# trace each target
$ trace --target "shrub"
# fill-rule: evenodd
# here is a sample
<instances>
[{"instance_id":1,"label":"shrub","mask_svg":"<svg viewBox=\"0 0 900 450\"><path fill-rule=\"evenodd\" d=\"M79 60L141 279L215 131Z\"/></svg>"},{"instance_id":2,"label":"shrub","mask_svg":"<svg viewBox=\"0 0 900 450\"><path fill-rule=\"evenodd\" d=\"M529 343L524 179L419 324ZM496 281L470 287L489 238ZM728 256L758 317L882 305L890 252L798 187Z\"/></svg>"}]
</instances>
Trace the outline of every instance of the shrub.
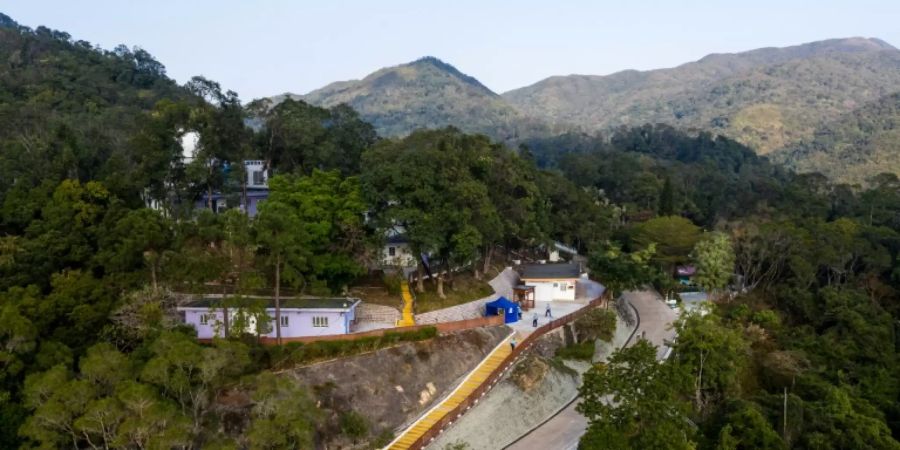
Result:
<instances>
[{"instance_id":1,"label":"shrub","mask_svg":"<svg viewBox=\"0 0 900 450\"><path fill-rule=\"evenodd\" d=\"M613 339L616 328L616 313L610 310L595 308L586 313L584 316L576 320L574 325L580 339L585 341L599 339L609 342Z\"/></svg>"},{"instance_id":2,"label":"shrub","mask_svg":"<svg viewBox=\"0 0 900 450\"><path fill-rule=\"evenodd\" d=\"M340 415L340 427L343 434L353 439L355 442L368 434L368 423L365 417L354 411L348 411Z\"/></svg>"},{"instance_id":3,"label":"shrub","mask_svg":"<svg viewBox=\"0 0 900 450\"><path fill-rule=\"evenodd\" d=\"M384 275L382 280L386 287L388 294L395 296L400 295L400 289L402 278L397 275Z\"/></svg>"},{"instance_id":4,"label":"shrub","mask_svg":"<svg viewBox=\"0 0 900 450\"><path fill-rule=\"evenodd\" d=\"M590 362L593 358L595 351L595 347L594 340L590 340L560 348L556 351L556 356L563 359L569 359L584 360Z\"/></svg>"},{"instance_id":5,"label":"shrub","mask_svg":"<svg viewBox=\"0 0 900 450\"><path fill-rule=\"evenodd\" d=\"M387 446L394 438L393 430L387 429L383 429L372 442L371 448L376 449L380 449Z\"/></svg>"}]
</instances>

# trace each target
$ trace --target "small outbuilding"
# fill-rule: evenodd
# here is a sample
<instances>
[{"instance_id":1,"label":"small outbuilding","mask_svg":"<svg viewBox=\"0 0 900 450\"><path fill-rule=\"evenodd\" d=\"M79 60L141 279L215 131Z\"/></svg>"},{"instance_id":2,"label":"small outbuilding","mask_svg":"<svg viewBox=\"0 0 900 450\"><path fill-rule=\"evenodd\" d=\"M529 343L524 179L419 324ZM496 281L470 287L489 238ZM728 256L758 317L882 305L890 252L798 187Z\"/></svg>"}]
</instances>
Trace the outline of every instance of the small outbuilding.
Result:
<instances>
[{"instance_id":1,"label":"small outbuilding","mask_svg":"<svg viewBox=\"0 0 900 450\"><path fill-rule=\"evenodd\" d=\"M491 302L485 304L486 309L485 314L487 316L504 315L504 322L508 324L517 322L519 320L520 308L518 304L502 296Z\"/></svg>"},{"instance_id":2,"label":"small outbuilding","mask_svg":"<svg viewBox=\"0 0 900 450\"><path fill-rule=\"evenodd\" d=\"M522 285L534 286L534 300L539 301L550 301L559 300L574 301L576 297L576 285L581 276L580 266L576 264L527 264L519 266L518 270Z\"/></svg>"},{"instance_id":3,"label":"small outbuilding","mask_svg":"<svg viewBox=\"0 0 900 450\"><path fill-rule=\"evenodd\" d=\"M519 304L523 311L535 308L535 290L534 286L529 286L520 284L513 287L513 293L514 301Z\"/></svg>"}]
</instances>

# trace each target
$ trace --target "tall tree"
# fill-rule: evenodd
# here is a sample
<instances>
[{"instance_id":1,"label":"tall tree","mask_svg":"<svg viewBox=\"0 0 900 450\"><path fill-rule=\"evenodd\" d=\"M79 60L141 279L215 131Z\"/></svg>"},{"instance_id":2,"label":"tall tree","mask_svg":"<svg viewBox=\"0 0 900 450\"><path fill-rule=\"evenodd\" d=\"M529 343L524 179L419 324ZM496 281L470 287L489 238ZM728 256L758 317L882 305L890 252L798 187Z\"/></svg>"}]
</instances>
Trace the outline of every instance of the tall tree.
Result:
<instances>
[{"instance_id":1,"label":"tall tree","mask_svg":"<svg viewBox=\"0 0 900 450\"><path fill-rule=\"evenodd\" d=\"M701 416L709 411L711 405L737 394L741 372L745 370L750 350L749 345L738 330L724 326L716 314L703 314L694 312L687 314L677 323L678 338L674 348L675 352L674 363L693 376L694 407Z\"/></svg>"},{"instance_id":2,"label":"tall tree","mask_svg":"<svg viewBox=\"0 0 900 450\"><path fill-rule=\"evenodd\" d=\"M111 267L121 270L132 270L136 267L145 266L149 269L151 286L154 292L158 292L160 274L166 259L171 251L173 242L173 236L172 223L156 211L147 208L130 211L116 223L110 234L103 239L109 243L102 250L101 257L109 259Z\"/></svg>"},{"instance_id":3,"label":"tall tree","mask_svg":"<svg viewBox=\"0 0 900 450\"><path fill-rule=\"evenodd\" d=\"M651 448L692 449L695 445L692 440L691 426L688 421L686 404L680 399L680 388L683 384L683 377L669 365L657 363L656 348L643 339L614 353L607 364L593 367L585 374L583 383L579 390L583 401L576 407L589 421L588 433L583 437L579 448L591 449L612 448Z\"/></svg>"},{"instance_id":4,"label":"tall tree","mask_svg":"<svg viewBox=\"0 0 900 450\"><path fill-rule=\"evenodd\" d=\"M605 286L615 298L626 290L636 289L653 281L656 277L656 271L649 263L655 252L655 244L651 243L647 248L631 253L623 252L620 245L616 242L606 242L595 250L590 256L589 265L593 273L597 273Z\"/></svg>"},{"instance_id":5,"label":"tall tree","mask_svg":"<svg viewBox=\"0 0 900 450\"><path fill-rule=\"evenodd\" d=\"M671 216L675 214L674 195L672 183L670 177L666 176L662 189L659 196L659 203L658 214L661 216Z\"/></svg>"},{"instance_id":6,"label":"tall tree","mask_svg":"<svg viewBox=\"0 0 900 450\"><path fill-rule=\"evenodd\" d=\"M284 280L295 284L303 281L302 274L308 263L308 237L305 232L302 222L293 208L283 202L270 200L261 204L255 224L256 237L258 245L263 252L267 265L272 269L274 276L274 291L276 343L281 344L281 287Z\"/></svg>"},{"instance_id":7,"label":"tall tree","mask_svg":"<svg viewBox=\"0 0 900 450\"><path fill-rule=\"evenodd\" d=\"M655 244L656 252L653 259L669 270L673 269L675 265L689 261L689 254L701 236L701 230L688 219L676 216L653 218L634 227L633 241L641 248L645 248L651 243Z\"/></svg>"},{"instance_id":8,"label":"tall tree","mask_svg":"<svg viewBox=\"0 0 900 450\"><path fill-rule=\"evenodd\" d=\"M321 414L308 391L290 378L274 375L270 373L263 373L256 377L253 396L254 404L247 436L251 449L300 448L314 448L315 427L320 418Z\"/></svg>"},{"instance_id":9,"label":"tall tree","mask_svg":"<svg viewBox=\"0 0 900 450\"><path fill-rule=\"evenodd\" d=\"M366 255L368 240L362 221L367 208L362 196L359 180L355 177L343 178L337 170L325 172L316 169L306 176L278 175L270 181L271 194L267 202L277 202L285 205L293 211L299 222L308 252L317 255L304 267L303 275L310 284L325 283L332 293L338 293L364 271L360 260Z\"/></svg>"},{"instance_id":10,"label":"tall tree","mask_svg":"<svg viewBox=\"0 0 900 450\"><path fill-rule=\"evenodd\" d=\"M691 254L691 258L694 262L696 267L696 275L694 281L709 293L711 297L715 298L718 291L726 287L734 275L735 261L735 255L731 240L726 234L715 232L697 242Z\"/></svg>"}]
</instances>

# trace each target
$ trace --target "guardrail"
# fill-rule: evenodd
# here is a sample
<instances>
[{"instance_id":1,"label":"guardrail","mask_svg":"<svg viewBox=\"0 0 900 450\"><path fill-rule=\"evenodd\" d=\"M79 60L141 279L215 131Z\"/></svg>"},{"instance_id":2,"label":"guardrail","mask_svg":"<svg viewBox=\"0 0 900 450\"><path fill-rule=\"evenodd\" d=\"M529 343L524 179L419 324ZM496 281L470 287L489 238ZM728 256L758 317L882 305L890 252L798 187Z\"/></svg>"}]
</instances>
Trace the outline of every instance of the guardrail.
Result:
<instances>
[{"instance_id":1,"label":"guardrail","mask_svg":"<svg viewBox=\"0 0 900 450\"><path fill-rule=\"evenodd\" d=\"M495 385L510 366L543 335L562 326L572 322L585 314L591 309L602 304L604 300L608 298L607 292L592 300L583 308L563 317L551 321L537 328L519 344L515 348L493 372L466 398L458 405L446 413L443 418L435 423L408 448L415 450L422 449L473 406Z\"/></svg>"}]
</instances>

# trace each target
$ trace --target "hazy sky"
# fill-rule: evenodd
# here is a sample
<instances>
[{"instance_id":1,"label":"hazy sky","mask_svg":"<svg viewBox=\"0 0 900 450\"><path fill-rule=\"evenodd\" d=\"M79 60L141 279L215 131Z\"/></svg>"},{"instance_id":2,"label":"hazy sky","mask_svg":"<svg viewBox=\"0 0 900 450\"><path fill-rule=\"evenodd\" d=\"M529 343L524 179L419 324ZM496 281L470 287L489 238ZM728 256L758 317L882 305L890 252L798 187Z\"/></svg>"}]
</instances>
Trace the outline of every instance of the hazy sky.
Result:
<instances>
[{"instance_id":1,"label":"hazy sky","mask_svg":"<svg viewBox=\"0 0 900 450\"><path fill-rule=\"evenodd\" d=\"M606 74L629 68L646 69L674 66L714 52L733 52L768 46L783 46L836 37L877 37L900 47L900 0L810 1L768 0L740 1L519 1L461 0L441 2L423 0L319 1L155 0L151 1L101 0L0 0L0 11L29 27L43 25L68 32L73 36L109 48L121 43L145 48L166 66L169 74L180 82L200 73L239 93L244 100L285 92L305 93L333 81L360 78L382 66L397 65L429 54L438 57L500 92L530 84L548 76L563 74Z\"/></svg>"}]
</instances>

